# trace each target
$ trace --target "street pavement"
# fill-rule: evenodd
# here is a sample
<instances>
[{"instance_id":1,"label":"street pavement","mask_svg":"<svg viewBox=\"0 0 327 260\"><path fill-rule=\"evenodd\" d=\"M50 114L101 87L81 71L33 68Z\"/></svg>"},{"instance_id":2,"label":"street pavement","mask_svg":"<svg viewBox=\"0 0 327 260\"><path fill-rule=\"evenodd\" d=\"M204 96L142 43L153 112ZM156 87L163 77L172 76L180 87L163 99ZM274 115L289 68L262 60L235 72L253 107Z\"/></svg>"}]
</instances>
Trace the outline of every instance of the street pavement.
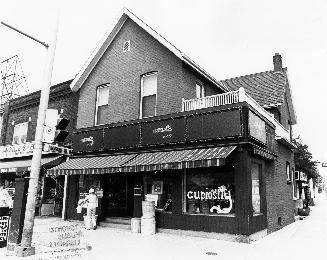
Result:
<instances>
[{"instance_id":1,"label":"street pavement","mask_svg":"<svg viewBox=\"0 0 327 260\"><path fill-rule=\"evenodd\" d=\"M36 255L23 258L27 260L32 259L38 260L45 259L128 259L138 260L155 259L226 259L230 260L239 259L278 259L299 260L304 259L327 260L327 199L325 194L319 194L316 206L311 207L311 214L303 220L296 221L280 230L271 234L260 240L249 244L223 241L219 240L162 233L148 236L132 233L128 230L122 230L105 227L100 227L96 230L85 230L81 221L66 221L56 218L36 218L33 239L36 249ZM1 248L0 253L0 259L23 259L8 255L6 248ZM66 250L72 247L66 247L69 242L64 241L79 241L74 250ZM63 248L67 251L61 254L54 252ZM52 242L52 248L48 247ZM73 258L69 256L76 254Z\"/></svg>"}]
</instances>

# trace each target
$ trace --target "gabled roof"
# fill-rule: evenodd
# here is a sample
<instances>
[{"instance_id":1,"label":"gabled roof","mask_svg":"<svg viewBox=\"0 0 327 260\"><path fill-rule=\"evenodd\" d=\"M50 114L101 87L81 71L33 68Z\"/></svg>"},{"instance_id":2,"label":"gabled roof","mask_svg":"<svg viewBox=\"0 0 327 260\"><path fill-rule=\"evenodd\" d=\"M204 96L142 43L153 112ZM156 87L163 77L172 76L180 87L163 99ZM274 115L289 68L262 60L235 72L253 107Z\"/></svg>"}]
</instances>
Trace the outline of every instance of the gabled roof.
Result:
<instances>
[{"instance_id":1,"label":"gabled roof","mask_svg":"<svg viewBox=\"0 0 327 260\"><path fill-rule=\"evenodd\" d=\"M131 12L125 7L118 18L114 24L113 28L106 33L96 48L81 69L71 84L72 91L78 91L83 84L106 50L120 30L123 26L125 22L128 18L132 20L154 38L163 45L169 50L177 57L199 73L216 86L226 92L226 88L212 76L203 69L177 48L149 26Z\"/></svg>"},{"instance_id":2,"label":"gabled roof","mask_svg":"<svg viewBox=\"0 0 327 260\"><path fill-rule=\"evenodd\" d=\"M286 98L290 111L290 115L292 123L295 124L296 122L296 117L293 105L289 84L287 72L287 68L284 68L280 71L267 71L233 78L219 81L223 84L231 91L237 90L242 86L248 94L264 108L277 107L283 104Z\"/></svg>"}]
</instances>

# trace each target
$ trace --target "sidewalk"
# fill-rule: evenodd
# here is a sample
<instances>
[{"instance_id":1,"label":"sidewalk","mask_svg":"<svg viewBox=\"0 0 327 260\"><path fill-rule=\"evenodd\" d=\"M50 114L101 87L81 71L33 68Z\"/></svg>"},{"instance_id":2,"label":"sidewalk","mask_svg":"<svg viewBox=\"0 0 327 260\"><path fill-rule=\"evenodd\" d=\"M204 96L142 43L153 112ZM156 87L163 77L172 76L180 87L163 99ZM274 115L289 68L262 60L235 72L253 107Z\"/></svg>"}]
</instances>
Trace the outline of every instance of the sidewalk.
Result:
<instances>
[{"instance_id":1,"label":"sidewalk","mask_svg":"<svg viewBox=\"0 0 327 260\"><path fill-rule=\"evenodd\" d=\"M222 241L218 240L169 234L159 233L152 236L145 236L141 234L134 234L127 230L121 230L104 227L100 227L96 230L87 230L83 229L83 223L79 221L63 221L57 218L37 218L35 222L35 230L33 238L37 250L36 256L23 258L27 260L32 259L40 259L49 248L49 244L53 238L53 234L49 235L49 227L67 225L75 225L83 231L84 235L80 245L84 250L80 251L82 256L69 259L131 259L135 260L160 259L226 259L230 260L239 259L305 259L311 258L316 260L327 259L327 204L326 195L319 196L318 205L311 207L311 215L304 220L300 220L256 242L249 244ZM0 249L0 260L5 254L7 249ZM11 256L6 256L8 260L18 258Z\"/></svg>"}]
</instances>

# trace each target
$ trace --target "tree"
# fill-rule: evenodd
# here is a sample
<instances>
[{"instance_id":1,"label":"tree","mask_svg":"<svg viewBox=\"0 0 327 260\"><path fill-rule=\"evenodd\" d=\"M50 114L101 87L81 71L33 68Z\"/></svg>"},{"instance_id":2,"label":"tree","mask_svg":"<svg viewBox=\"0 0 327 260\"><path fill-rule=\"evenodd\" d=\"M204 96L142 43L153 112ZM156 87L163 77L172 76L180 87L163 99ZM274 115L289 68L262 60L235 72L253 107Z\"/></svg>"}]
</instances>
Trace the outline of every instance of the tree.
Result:
<instances>
[{"instance_id":1,"label":"tree","mask_svg":"<svg viewBox=\"0 0 327 260\"><path fill-rule=\"evenodd\" d=\"M306 144L304 144L300 138L301 137L298 137L292 140L297 147L295 150L294 156L295 166L296 170L301 171L307 174L309 180L311 177L315 182L320 176L317 167L318 162L313 160L313 157Z\"/></svg>"}]
</instances>

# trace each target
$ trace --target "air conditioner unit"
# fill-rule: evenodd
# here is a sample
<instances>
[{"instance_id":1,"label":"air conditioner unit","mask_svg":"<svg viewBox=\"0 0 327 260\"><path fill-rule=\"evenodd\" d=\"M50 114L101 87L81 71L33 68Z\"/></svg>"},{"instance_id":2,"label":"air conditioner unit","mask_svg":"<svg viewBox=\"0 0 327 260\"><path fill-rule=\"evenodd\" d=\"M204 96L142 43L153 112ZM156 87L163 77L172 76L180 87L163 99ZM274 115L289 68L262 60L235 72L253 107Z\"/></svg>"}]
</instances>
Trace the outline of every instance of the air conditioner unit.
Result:
<instances>
[{"instance_id":1,"label":"air conditioner unit","mask_svg":"<svg viewBox=\"0 0 327 260\"><path fill-rule=\"evenodd\" d=\"M300 180L300 172L299 171L295 171L295 180Z\"/></svg>"}]
</instances>

